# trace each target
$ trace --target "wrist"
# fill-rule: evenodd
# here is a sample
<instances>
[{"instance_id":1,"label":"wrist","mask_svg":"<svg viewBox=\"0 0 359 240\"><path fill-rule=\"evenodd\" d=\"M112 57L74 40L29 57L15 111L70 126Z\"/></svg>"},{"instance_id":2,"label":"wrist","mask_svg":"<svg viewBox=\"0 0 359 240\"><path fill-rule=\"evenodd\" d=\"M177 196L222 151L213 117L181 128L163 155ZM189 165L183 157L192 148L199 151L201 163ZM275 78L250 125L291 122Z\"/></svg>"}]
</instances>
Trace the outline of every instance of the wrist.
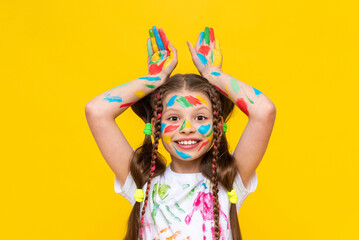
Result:
<instances>
[{"instance_id":1,"label":"wrist","mask_svg":"<svg viewBox=\"0 0 359 240\"><path fill-rule=\"evenodd\" d=\"M211 68L206 70L201 73L201 76L207 79L211 82L213 80L217 78L224 73L220 68Z\"/></svg>"}]
</instances>

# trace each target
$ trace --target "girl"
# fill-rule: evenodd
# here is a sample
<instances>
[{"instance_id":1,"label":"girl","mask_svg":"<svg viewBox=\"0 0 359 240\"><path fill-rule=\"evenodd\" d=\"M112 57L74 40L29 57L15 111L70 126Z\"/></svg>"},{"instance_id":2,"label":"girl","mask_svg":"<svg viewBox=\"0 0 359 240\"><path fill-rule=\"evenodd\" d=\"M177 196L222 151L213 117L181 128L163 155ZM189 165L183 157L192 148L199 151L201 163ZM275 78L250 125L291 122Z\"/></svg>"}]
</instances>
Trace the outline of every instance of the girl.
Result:
<instances>
[{"instance_id":1,"label":"girl","mask_svg":"<svg viewBox=\"0 0 359 240\"><path fill-rule=\"evenodd\" d=\"M222 57L218 41L215 41L213 29L207 27L199 36L195 47L187 42L193 61L201 76L193 74L179 74L169 77L177 64L177 51L167 38L162 29L154 27L150 31L150 37L147 41L149 74L114 88L96 97L86 105L86 115L90 129L103 156L115 175L115 191L125 197L133 207L128 223L128 229L125 239L131 240L138 239L156 240L169 239L222 239L241 239L238 217L239 209L246 197L256 189L257 183L256 170L265 152L273 128L276 112L274 105L263 93L221 71ZM134 151L115 122L115 118L129 107L146 123L144 131L145 135L143 145ZM233 153L229 154L226 136L226 124L235 104L248 116L248 123ZM171 162L167 167L165 160L157 150L160 139L171 157Z\"/></svg>"}]
</instances>

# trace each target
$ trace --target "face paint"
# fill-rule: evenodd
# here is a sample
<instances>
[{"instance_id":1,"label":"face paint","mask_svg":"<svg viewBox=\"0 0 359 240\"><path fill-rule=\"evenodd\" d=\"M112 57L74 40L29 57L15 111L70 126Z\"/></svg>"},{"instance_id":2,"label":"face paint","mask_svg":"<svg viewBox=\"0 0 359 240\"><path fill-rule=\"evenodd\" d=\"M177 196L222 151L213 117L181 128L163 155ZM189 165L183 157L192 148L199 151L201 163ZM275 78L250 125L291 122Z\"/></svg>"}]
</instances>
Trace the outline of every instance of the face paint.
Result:
<instances>
[{"instance_id":1,"label":"face paint","mask_svg":"<svg viewBox=\"0 0 359 240\"><path fill-rule=\"evenodd\" d=\"M176 152L180 157L184 159L191 158L192 158L191 155L181 152L180 152L176 149L174 145L173 146Z\"/></svg>"},{"instance_id":2,"label":"face paint","mask_svg":"<svg viewBox=\"0 0 359 240\"><path fill-rule=\"evenodd\" d=\"M166 126L166 124L165 123L161 123L161 133L163 133L163 131Z\"/></svg>"},{"instance_id":3,"label":"face paint","mask_svg":"<svg viewBox=\"0 0 359 240\"><path fill-rule=\"evenodd\" d=\"M253 88L256 95L258 95L262 93L262 92L258 90L253 87L251 88Z\"/></svg>"},{"instance_id":4,"label":"face paint","mask_svg":"<svg viewBox=\"0 0 359 240\"><path fill-rule=\"evenodd\" d=\"M176 98L176 102L177 102L184 108L191 107L194 105L189 102L188 101L185 97L182 96L180 97L177 99Z\"/></svg>"},{"instance_id":5,"label":"face paint","mask_svg":"<svg viewBox=\"0 0 359 240\"><path fill-rule=\"evenodd\" d=\"M164 132L165 134L171 132L175 130L180 126L178 125L171 125L167 126L164 130Z\"/></svg>"},{"instance_id":6,"label":"face paint","mask_svg":"<svg viewBox=\"0 0 359 240\"><path fill-rule=\"evenodd\" d=\"M235 92L237 94L240 89L240 87L237 81L238 80L232 79L230 79L230 83L232 88Z\"/></svg>"},{"instance_id":7,"label":"face paint","mask_svg":"<svg viewBox=\"0 0 359 240\"><path fill-rule=\"evenodd\" d=\"M171 142L171 137L169 136L164 135L163 137L163 141L168 144L169 143Z\"/></svg>"},{"instance_id":8,"label":"face paint","mask_svg":"<svg viewBox=\"0 0 359 240\"><path fill-rule=\"evenodd\" d=\"M185 97L189 103L195 105L193 106L200 105L202 104L200 100L192 96L185 96Z\"/></svg>"},{"instance_id":9,"label":"face paint","mask_svg":"<svg viewBox=\"0 0 359 240\"><path fill-rule=\"evenodd\" d=\"M118 96L112 96L108 93L109 94L105 94L104 100L106 100L110 102L120 102L124 101L122 99L122 97Z\"/></svg>"},{"instance_id":10,"label":"face paint","mask_svg":"<svg viewBox=\"0 0 359 240\"><path fill-rule=\"evenodd\" d=\"M120 107L119 108L131 106L133 103L136 103L134 102L129 102L131 103L127 103L120 105Z\"/></svg>"},{"instance_id":11,"label":"face paint","mask_svg":"<svg viewBox=\"0 0 359 240\"><path fill-rule=\"evenodd\" d=\"M205 145L209 143L209 140L208 140L204 142L203 142L198 151L200 151L201 148L205 146Z\"/></svg>"},{"instance_id":12,"label":"face paint","mask_svg":"<svg viewBox=\"0 0 359 240\"><path fill-rule=\"evenodd\" d=\"M178 95L175 95L171 97L167 104L167 107L169 107L173 105L177 96Z\"/></svg>"},{"instance_id":13,"label":"face paint","mask_svg":"<svg viewBox=\"0 0 359 240\"><path fill-rule=\"evenodd\" d=\"M187 119L185 119L181 126L182 127L178 130L182 131L183 129L190 128L192 127L190 123L187 121L185 120Z\"/></svg>"},{"instance_id":14,"label":"face paint","mask_svg":"<svg viewBox=\"0 0 359 240\"><path fill-rule=\"evenodd\" d=\"M211 72L211 75L218 76L222 75L218 72Z\"/></svg>"},{"instance_id":15,"label":"face paint","mask_svg":"<svg viewBox=\"0 0 359 240\"><path fill-rule=\"evenodd\" d=\"M211 127L211 129L209 133L207 133L209 134L204 137L208 137L206 138L210 137L213 131L213 127Z\"/></svg>"},{"instance_id":16,"label":"face paint","mask_svg":"<svg viewBox=\"0 0 359 240\"><path fill-rule=\"evenodd\" d=\"M237 105L242 111L243 112L248 116L249 116L249 113L247 109L247 105L244 100L243 98L238 98L236 103Z\"/></svg>"},{"instance_id":17,"label":"face paint","mask_svg":"<svg viewBox=\"0 0 359 240\"><path fill-rule=\"evenodd\" d=\"M147 95L143 92L144 91L139 90L138 91L134 93L138 98L142 98Z\"/></svg>"},{"instance_id":18,"label":"face paint","mask_svg":"<svg viewBox=\"0 0 359 240\"><path fill-rule=\"evenodd\" d=\"M162 79L159 77L142 77L138 79L144 79L150 81L159 81Z\"/></svg>"},{"instance_id":19,"label":"face paint","mask_svg":"<svg viewBox=\"0 0 359 240\"><path fill-rule=\"evenodd\" d=\"M153 88L155 88L155 85L153 85L145 84L145 86L152 89Z\"/></svg>"},{"instance_id":20,"label":"face paint","mask_svg":"<svg viewBox=\"0 0 359 240\"><path fill-rule=\"evenodd\" d=\"M208 107L209 107L209 106L205 99L204 99L200 96L196 96L199 100L199 101L203 103Z\"/></svg>"},{"instance_id":21,"label":"face paint","mask_svg":"<svg viewBox=\"0 0 359 240\"><path fill-rule=\"evenodd\" d=\"M207 133L209 131L211 124L207 124L209 125L202 125L198 128L198 132L202 134L203 135Z\"/></svg>"}]
</instances>

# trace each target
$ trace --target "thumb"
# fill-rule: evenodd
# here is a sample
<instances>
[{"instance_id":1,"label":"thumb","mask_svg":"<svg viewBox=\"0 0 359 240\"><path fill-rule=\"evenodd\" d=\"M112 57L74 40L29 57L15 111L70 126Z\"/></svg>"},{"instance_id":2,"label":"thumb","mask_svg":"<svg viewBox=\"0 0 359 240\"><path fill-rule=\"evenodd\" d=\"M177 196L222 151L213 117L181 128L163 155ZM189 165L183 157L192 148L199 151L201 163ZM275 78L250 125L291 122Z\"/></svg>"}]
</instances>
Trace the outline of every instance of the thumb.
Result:
<instances>
[{"instance_id":1,"label":"thumb","mask_svg":"<svg viewBox=\"0 0 359 240\"><path fill-rule=\"evenodd\" d=\"M188 40L187 43L187 44L191 53L191 54L193 57L196 56L196 52L192 45Z\"/></svg>"}]
</instances>

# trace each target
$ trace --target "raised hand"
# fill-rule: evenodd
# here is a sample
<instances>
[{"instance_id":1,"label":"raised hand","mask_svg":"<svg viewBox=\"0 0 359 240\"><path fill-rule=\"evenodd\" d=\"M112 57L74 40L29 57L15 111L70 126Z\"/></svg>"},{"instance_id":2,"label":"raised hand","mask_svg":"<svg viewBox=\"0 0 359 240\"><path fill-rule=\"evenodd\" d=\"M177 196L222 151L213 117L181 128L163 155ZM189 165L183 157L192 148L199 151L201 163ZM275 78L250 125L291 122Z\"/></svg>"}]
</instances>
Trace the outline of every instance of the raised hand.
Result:
<instances>
[{"instance_id":1,"label":"raised hand","mask_svg":"<svg viewBox=\"0 0 359 240\"><path fill-rule=\"evenodd\" d=\"M168 40L164 32L161 28L157 30L158 29L154 26L149 31L150 38L147 39L148 59L149 75L155 76L159 76L165 78L169 76L176 66L178 62L177 55L177 51L174 47Z\"/></svg>"},{"instance_id":2,"label":"raised hand","mask_svg":"<svg viewBox=\"0 0 359 240\"><path fill-rule=\"evenodd\" d=\"M201 32L197 40L195 48L191 44L188 40L187 42L188 46L191 53L193 62L200 73L202 75L210 72L214 72L221 71L222 63L222 55L218 41L215 41L215 38L213 28L206 27L204 32Z\"/></svg>"}]
</instances>

